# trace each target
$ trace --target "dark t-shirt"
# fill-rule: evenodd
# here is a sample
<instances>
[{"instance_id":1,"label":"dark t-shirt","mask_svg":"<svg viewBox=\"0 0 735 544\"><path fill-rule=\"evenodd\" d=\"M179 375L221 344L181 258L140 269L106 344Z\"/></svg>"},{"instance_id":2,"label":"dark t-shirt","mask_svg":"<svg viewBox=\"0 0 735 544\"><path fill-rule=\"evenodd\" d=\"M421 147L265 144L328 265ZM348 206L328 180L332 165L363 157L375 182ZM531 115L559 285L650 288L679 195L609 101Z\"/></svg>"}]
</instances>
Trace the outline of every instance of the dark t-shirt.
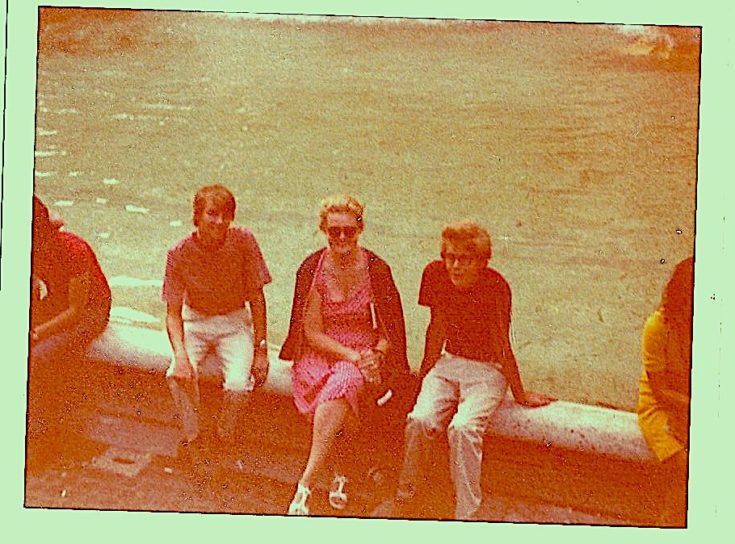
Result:
<instances>
[{"instance_id":1,"label":"dark t-shirt","mask_svg":"<svg viewBox=\"0 0 735 544\"><path fill-rule=\"evenodd\" d=\"M451 281L448 273L442 261L433 261L426 266L423 273L418 304L429 307L434 311L442 313L447 323L447 340L445 348L447 352L474 360L503 363L503 347L508 345L511 311L511 290L509 285L499 272L489 268L482 270L480 278L476 284L468 289L458 289Z\"/></svg>"},{"instance_id":2,"label":"dark t-shirt","mask_svg":"<svg viewBox=\"0 0 735 544\"><path fill-rule=\"evenodd\" d=\"M81 276L88 269L91 275L86 309L104 314L109 311L111 303L111 295L109 286L95 254L87 242L80 237L70 232L60 231L46 244L32 255L32 273L44 283L47 293L42 301L32 301L32 318L35 323L41 323L57 315L69 307L69 285L72 278Z\"/></svg>"},{"instance_id":3,"label":"dark t-shirt","mask_svg":"<svg viewBox=\"0 0 735 544\"><path fill-rule=\"evenodd\" d=\"M227 232L224 243L221 247L214 250L203 247L193 234L182 240L168 251L162 294L163 301L170 304L186 304L196 311L206 315L224 315L244 307L247 301L251 300L255 293L272 280L256 239L249 230L241 227L230 227Z\"/></svg>"}]
</instances>

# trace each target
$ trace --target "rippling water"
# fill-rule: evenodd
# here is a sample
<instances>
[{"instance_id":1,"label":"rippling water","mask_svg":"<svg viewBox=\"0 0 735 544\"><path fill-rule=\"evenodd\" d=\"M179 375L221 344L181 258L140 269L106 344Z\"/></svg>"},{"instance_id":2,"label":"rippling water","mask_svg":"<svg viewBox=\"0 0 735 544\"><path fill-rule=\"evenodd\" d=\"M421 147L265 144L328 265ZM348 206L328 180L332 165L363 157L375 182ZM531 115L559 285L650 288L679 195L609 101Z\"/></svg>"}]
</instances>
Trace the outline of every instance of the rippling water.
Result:
<instances>
[{"instance_id":1,"label":"rippling water","mask_svg":"<svg viewBox=\"0 0 735 544\"><path fill-rule=\"evenodd\" d=\"M49 202L71 202L60 210L70 228L92 241L108 276L138 278L138 286L113 285L114 304L157 317L164 313L156 282L162 277L166 248L190 231L190 201L198 185L218 181L232 186L239 201L237 221L255 231L275 280L266 290L272 341L281 342L286 331L295 269L306 254L323 243L315 225L319 198L332 191L354 192L367 203L365 243L390 261L404 300L412 365L419 365L427 312L415 304L422 267L438 253L438 233L445 222L463 217L477 218L490 229L494 240L493 264L509 279L514 291L514 343L526 385L567 399L633 408L640 365L639 340L642 325L675 261L691 253L693 244L698 112L698 33L695 29L528 23L383 21L334 19L256 20L195 13L129 12L125 18L106 17L103 25L83 17L46 19L41 28L37 102L36 191Z\"/></svg>"}]
</instances>

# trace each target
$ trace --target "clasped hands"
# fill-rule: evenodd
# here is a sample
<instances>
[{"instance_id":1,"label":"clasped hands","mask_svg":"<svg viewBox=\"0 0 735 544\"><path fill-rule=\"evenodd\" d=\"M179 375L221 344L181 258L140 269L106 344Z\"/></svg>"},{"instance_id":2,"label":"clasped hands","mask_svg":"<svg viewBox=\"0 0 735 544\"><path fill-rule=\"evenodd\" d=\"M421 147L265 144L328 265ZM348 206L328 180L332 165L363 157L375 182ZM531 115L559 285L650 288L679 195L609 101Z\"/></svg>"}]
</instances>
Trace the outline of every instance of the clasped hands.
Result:
<instances>
[{"instance_id":1,"label":"clasped hands","mask_svg":"<svg viewBox=\"0 0 735 544\"><path fill-rule=\"evenodd\" d=\"M355 363L361 372L365 381L369 383L380 383L380 366L384 358L384 354L377 350L371 349L367 349L355 354L351 359L353 363Z\"/></svg>"}]
</instances>

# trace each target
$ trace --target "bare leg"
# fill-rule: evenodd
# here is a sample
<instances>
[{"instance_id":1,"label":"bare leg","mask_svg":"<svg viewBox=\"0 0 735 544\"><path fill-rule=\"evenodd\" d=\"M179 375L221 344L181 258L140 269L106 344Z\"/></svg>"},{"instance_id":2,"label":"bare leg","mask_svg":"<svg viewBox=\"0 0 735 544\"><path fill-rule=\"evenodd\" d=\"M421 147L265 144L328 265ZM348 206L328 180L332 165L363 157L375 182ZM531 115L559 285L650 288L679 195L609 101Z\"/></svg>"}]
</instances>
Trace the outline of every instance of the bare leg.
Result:
<instances>
[{"instance_id":1,"label":"bare leg","mask_svg":"<svg viewBox=\"0 0 735 544\"><path fill-rule=\"evenodd\" d=\"M344 421L343 428L338 432L335 440L332 446L332 457L333 461L332 466L334 470L335 474L349 475L356 466L356 443L358 428L357 421L350 408Z\"/></svg>"},{"instance_id":2,"label":"bare leg","mask_svg":"<svg viewBox=\"0 0 735 544\"><path fill-rule=\"evenodd\" d=\"M346 399L335 399L319 405L315 411L312 432L312 442L309 456L306 467L299 482L304 486L311 488L316 476L326 463L327 458L339 432L344 431L345 424L350 414L351 409Z\"/></svg>"}]
</instances>

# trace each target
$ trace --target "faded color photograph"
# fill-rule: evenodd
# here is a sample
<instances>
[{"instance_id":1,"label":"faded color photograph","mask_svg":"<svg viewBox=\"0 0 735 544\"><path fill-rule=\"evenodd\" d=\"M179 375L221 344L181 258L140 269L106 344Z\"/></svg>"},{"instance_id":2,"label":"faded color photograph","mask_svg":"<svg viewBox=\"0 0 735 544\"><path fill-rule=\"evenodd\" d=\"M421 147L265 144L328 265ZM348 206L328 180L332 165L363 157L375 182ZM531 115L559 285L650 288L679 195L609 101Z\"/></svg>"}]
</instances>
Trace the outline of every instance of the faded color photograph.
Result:
<instances>
[{"instance_id":1,"label":"faded color photograph","mask_svg":"<svg viewBox=\"0 0 735 544\"><path fill-rule=\"evenodd\" d=\"M32 234L24 507L29 508L118 510L649 527L686 527L699 118L701 27L680 26L297 15L44 7L38 13Z\"/></svg>"}]
</instances>

